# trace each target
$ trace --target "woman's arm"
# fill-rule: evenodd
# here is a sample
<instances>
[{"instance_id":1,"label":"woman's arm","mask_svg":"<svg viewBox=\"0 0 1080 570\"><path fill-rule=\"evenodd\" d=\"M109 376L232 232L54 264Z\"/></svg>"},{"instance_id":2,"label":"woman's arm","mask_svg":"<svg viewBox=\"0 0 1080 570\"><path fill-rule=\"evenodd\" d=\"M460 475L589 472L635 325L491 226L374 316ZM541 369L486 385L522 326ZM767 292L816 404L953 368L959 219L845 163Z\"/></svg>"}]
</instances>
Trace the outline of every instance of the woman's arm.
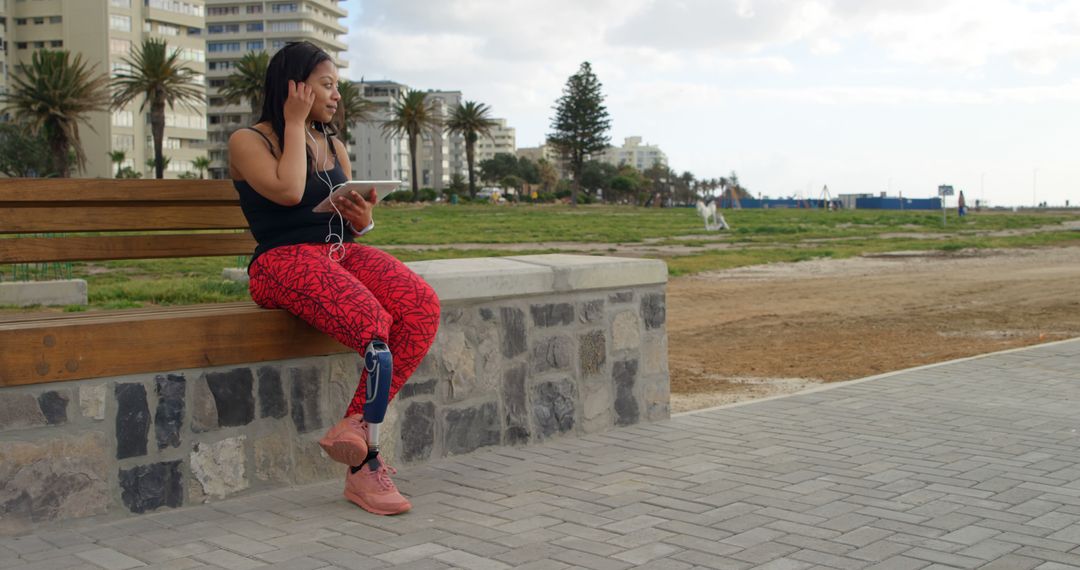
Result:
<instances>
[{"instance_id":1,"label":"woman's arm","mask_svg":"<svg viewBox=\"0 0 1080 570\"><path fill-rule=\"evenodd\" d=\"M308 166L306 156L305 126L315 95L307 83L290 81L288 97L285 104L284 153L277 159L256 134L248 132L244 129L238 130L230 137L229 146L230 160L234 169L258 192L269 200L284 206L298 205L303 196Z\"/></svg>"}]
</instances>

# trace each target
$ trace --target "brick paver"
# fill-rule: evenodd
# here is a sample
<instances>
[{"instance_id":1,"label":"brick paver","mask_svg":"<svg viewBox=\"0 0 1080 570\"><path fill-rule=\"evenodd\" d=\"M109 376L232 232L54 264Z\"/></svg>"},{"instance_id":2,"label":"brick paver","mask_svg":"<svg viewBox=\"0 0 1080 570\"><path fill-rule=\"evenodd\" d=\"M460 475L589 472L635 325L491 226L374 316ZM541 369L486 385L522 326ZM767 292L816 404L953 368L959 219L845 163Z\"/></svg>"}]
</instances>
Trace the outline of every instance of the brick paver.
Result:
<instances>
[{"instance_id":1,"label":"brick paver","mask_svg":"<svg viewBox=\"0 0 1080 570\"><path fill-rule=\"evenodd\" d=\"M498 448L402 470L396 479L416 508L400 517L373 517L340 497L340 483L312 485L108 523L76 524L27 536L0 538L0 568L498 568L750 568L799 569L1080 568L1080 343L1079 339L908 371L803 394L678 416L671 420L522 448Z\"/></svg>"}]
</instances>

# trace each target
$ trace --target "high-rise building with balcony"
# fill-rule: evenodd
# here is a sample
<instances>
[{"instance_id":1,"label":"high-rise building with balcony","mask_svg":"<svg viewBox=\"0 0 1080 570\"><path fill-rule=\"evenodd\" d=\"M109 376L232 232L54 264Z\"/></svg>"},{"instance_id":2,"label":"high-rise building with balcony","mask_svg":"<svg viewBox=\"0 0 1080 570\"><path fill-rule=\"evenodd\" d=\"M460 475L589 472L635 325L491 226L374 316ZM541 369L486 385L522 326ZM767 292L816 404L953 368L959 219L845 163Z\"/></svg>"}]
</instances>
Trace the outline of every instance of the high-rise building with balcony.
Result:
<instances>
[{"instance_id":1,"label":"high-rise building with balcony","mask_svg":"<svg viewBox=\"0 0 1080 570\"><path fill-rule=\"evenodd\" d=\"M629 165L640 171L646 170L657 164L668 165L667 156L658 146L643 144L641 136L633 136L624 138L624 143L622 147L610 146L595 157L599 161L608 163L616 166Z\"/></svg>"},{"instance_id":2,"label":"high-rise building with balcony","mask_svg":"<svg viewBox=\"0 0 1080 570\"><path fill-rule=\"evenodd\" d=\"M165 40L171 49L179 52L180 61L197 73L200 84L204 83L204 0L0 0L0 85L0 89L8 90L19 63L30 63L33 52L41 49L64 50L79 55L98 72L113 75L130 69L126 61L147 37ZM87 167L79 175L91 177L113 177L116 170L108 151L120 150L126 153L124 164L143 174L153 176L145 161L154 158L148 109L139 110L142 102L140 98L123 109L90 114L89 128L80 128L80 139L87 158ZM165 174L168 178L194 171L191 160L205 153L206 123L205 105L197 104L193 110L182 106L166 110L164 153L170 160Z\"/></svg>"},{"instance_id":3,"label":"high-rise building with balcony","mask_svg":"<svg viewBox=\"0 0 1080 570\"><path fill-rule=\"evenodd\" d=\"M493 119L498 125L490 129L490 136L480 136L476 143L476 154L475 158L477 166L481 161L493 158L497 154L508 154L512 156L516 154L516 132L514 127L508 127L506 119Z\"/></svg>"},{"instance_id":4,"label":"high-rise building with balcony","mask_svg":"<svg viewBox=\"0 0 1080 570\"><path fill-rule=\"evenodd\" d=\"M348 30L338 21L348 15L338 0L206 0L206 26L207 76L209 87L208 134L207 152L211 162L211 176L215 178L228 178L227 138L238 128L251 125L256 121L247 102L227 106L219 92L236 64L245 53L264 51L273 54L290 41L308 41L327 51L340 70L348 65L344 58L345 44L341 39Z\"/></svg>"}]
</instances>

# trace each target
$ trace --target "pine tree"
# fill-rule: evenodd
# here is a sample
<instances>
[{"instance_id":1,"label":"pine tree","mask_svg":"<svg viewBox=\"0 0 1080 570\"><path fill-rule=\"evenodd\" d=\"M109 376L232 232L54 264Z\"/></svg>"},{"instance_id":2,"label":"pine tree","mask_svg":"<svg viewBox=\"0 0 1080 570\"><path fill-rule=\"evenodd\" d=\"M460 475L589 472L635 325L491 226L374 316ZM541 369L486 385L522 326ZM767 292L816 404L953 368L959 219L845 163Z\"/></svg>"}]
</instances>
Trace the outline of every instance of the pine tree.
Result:
<instances>
[{"instance_id":1,"label":"pine tree","mask_svg":"<svg viewBox=\"0 0 1080 570\"><path fill-rule=\"evenodd\" d=\"M589 155L606 149L609 142L608 133L611 121L603 103L604 97L601 91L601 84L593 72L589 62L583 62L578 72L570 77L555 107L556 113L551 125L554 132L548 135L548 143L556 147L570 166L574 178L571 193L571 206L576 207L580 186L583 166Z\"/></svg>"}]
</instances>

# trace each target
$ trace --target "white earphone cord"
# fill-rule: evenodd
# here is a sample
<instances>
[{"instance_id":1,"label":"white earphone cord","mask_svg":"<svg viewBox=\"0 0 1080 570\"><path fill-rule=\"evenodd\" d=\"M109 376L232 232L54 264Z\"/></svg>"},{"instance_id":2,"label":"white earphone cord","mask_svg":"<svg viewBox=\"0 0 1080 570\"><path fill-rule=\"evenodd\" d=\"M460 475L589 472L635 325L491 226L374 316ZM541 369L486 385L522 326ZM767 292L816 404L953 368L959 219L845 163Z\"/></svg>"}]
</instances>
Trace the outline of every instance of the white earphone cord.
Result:
<instances>
[{"instance_id":1,"label":"white earphone cord","mask_svg":"<svg viewBox=\"0 0 1080 570\"><path fill-rule=\"evenodd\" d=\"M333 241L327 256L334 261L340 262L346 254L344 243L345 222L343 216L332 199L330 203L335 212L328 221L328 234L326 240L327 244ZM322 165L320 150L314 137L311 133L307 132L308 137L312 140L315 151L315 173L318 179L326 185L330 195L346 183L334 185L328 173L325 179L320 175L320 169ZM333 224L335 216L339 222L339 233L334 232ZM323 126L324 141L329 152L329 141Z\"/></svg>"}]
</instances>

